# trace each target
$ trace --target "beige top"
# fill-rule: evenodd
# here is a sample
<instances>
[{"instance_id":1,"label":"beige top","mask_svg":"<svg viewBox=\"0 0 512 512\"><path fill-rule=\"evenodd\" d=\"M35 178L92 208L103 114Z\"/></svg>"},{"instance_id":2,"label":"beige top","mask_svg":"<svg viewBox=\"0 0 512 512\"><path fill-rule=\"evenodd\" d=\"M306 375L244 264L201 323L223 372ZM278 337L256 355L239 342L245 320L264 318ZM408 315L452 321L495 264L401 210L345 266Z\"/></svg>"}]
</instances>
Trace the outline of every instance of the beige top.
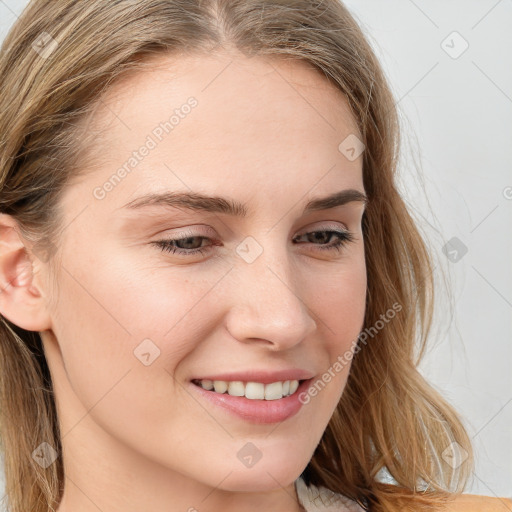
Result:
<instances>
[{"instance_id":1,"label":"beige top","mask_svg":"<svg viewBox=\"0 0 512 512\"><path fill-rule=\"evenodd\" d=\"M364 512L364 509L352 500L340 494L335 493L323 487L317 487L313 485L306 486L303 479L300 477L295 481L295 485L300 505L304 508L304 512ZM452 501L448 501L443 509L446 512L512 512L512 498L482 496L467 494L457 495Z\"/></svg>"},{"instance_id":2,"label":"beige top","mask_svg":"<svg viewBox=\"0 0 512 512\"><path fill-rule=\"evenodd\" d=\"M356 502L340 494L334 493L330 490L323 487L317 487L311 484L308 487L300 476L295 482L295 486L300 504L304 507L305 512L364 512L363 508L359 506Z\"/></svg>"}]
</instances>

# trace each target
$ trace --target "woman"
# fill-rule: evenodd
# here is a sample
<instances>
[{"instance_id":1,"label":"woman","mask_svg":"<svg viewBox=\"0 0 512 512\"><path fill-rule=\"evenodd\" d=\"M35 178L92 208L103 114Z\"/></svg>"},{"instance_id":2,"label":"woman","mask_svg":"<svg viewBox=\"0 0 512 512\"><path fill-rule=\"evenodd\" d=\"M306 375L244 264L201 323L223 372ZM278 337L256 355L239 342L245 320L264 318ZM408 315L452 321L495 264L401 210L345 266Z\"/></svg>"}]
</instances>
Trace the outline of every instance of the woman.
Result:
<instances>
[{"instance_id":1,"label":"woman","mask_svg":"<svg viewBox=\"0 0 512 512\"><path fill-rule=\"evenodd\" d=\"M429 331L432 311L432 267L426 248L394 184L399 129L393 99L375 56L347 9L338 2L139 0L37 0L30 3L5 40L0 65L3 92L0 103L1 348L1 424L9 511L90 511L373 510L510 510L510 500L459 496L473 467L470 440L457 414L423 379L416 367Z\"/></svg>"}]
</instances>

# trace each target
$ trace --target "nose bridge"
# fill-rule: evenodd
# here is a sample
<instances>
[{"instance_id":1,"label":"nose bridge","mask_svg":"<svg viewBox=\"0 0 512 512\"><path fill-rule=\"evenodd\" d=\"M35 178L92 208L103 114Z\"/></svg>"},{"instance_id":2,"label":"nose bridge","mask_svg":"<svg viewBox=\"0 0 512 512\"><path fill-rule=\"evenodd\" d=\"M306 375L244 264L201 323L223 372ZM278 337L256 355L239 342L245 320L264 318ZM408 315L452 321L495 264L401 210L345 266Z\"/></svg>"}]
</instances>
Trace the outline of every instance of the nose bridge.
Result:
<instances>
[{"instance_id":1,"label":"nose bridge","mask_svg":"<svg viewBox=\"0 0 512 512\"><path fill-rule=\"evenodd\" d=\"M237 252L241 250L240 257L236 262L233 274L236 289L232 296L232 307L228 315L227 327L232 336L241 341L252 339L263 339L274 344L278 348L286 348L298 343L315 329L316 324L304 298L300 296L300 289L297 285L298 276L294 271L286 251L286 246L278 247L276 242L271 242L272 236L266 238L265 249L258 243L259 249L254 240L246 240L237 248Z\"/></svg>"}]
</instances>

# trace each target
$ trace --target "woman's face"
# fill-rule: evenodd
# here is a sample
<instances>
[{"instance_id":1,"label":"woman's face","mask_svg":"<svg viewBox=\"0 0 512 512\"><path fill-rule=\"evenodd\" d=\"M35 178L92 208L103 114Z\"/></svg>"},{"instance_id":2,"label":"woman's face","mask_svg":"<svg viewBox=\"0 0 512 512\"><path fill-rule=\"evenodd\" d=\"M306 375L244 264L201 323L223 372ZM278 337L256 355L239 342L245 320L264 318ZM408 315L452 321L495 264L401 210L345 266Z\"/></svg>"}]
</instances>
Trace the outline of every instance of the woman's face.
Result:
<instances>
[{"instance_id":1,"label":"woman's face","mask_svg":"<svg viewBox=\"0 0 512 512\"><path fill-rule=\"evenodd\" d=\"M55 301L50 313L51 328L44 333L45 350L55 383L67 476L85 482L84 470L133 479L133 490L151 477L158 494L158 479L177 478L221 491L268 491L290 485L306 467L340 398L351 366L345 353L351 350L364 322L366 273L361 225L364 203L356 200L304 211L308 202L350 189L364 193L357 125L342 94L314 69L300 62L219 54L206 57L160 57L152 70L133 75L115 85L100 104L88 129L100 129L95 148L99 166L92 168L84 161L85 175L68 186L61 201L67 228L63 231ZM210 400L215 391L202 391L190 380L224 375L226 381L256 381L251 390L258 394L264 382L285 381L289 371L298 381L312 376L309 386L320 380L316 393L304 393L304 385L291 397L260 402L238 397L234 406L245 408L246 417ZM195 193L224 200L189 200L189 208L175 198ZM161 198L152 204L142 204L149 193ZM351 232L353 240L343 242L343 232ZM267 372L266 378L247 372ZM279 384L267 389L280 392Z\"/></svg>"}]
</instances>

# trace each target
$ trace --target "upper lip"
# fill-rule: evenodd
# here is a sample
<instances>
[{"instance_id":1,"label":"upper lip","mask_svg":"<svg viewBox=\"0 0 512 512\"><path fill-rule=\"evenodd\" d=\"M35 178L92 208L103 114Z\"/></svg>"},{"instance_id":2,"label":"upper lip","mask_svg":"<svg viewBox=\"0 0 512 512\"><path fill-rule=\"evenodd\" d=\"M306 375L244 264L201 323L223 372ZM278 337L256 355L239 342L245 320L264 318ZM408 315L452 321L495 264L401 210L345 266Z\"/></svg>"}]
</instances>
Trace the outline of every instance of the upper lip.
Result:
<instances>
[{"instance_id":1,"label":"upper lip","mask_svg":"<svg viewBox=\"0 0 512 512\"><path fill-rule=\"evenodd\" d=\"M232 382L230 381L256 382L266 384L280 381L295 380L306 380L311 378L315 375L307 370L299 369L286 369L277 371L259 370L251 370L229 373L214 374L193 378L190 380L213 380Z\"/></svg>"}]
</instances>

